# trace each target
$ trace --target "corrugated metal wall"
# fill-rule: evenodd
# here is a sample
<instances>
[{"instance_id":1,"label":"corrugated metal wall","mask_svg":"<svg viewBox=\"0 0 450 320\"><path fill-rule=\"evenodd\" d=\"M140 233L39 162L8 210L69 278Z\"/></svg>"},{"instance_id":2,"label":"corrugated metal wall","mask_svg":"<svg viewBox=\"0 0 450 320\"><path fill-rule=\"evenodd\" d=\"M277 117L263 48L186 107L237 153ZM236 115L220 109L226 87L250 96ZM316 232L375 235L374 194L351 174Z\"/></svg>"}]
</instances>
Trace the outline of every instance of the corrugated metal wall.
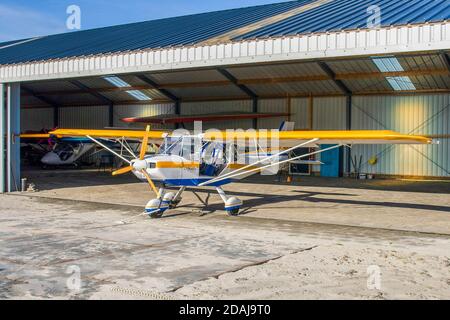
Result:
<instances>
[{"instance_id":1,"label":"corrugated metal wall","mask_svg":"<svg viewBox=\"0 0 450 320\"><path fill-rule=\"evenodd\" d=\"M357 97L353 98L352 129L388 129L408 134L429 135L450 135L450 129L449 123L450 117L450 95L415 95L413 96L391 96ZM450 151L448 138L440 138L440 145L408 146L359 146L353 148L352 153L358 156L363 154L364 164L363 171L371 173L399 175L450 177ZM374 166L367 165L367 160L376 155L379 163Z\"/></svg>"},{"instance_id":2,"label":"corrugated metal wall","mask_svg":"<svg viewBox=\"0 0 450 320\"><path fill-rule=\"evenodd\" d=\"M259 112L265 113L284 112L288 112L288 99L266 99L264 100L260 100L258 106ZM281 117L277 118L258 119L258 128L263 129L276 129L280 128L280 124L284 121L288 121L288 117Z\"/></svg>"},{"instance_id":3,"label":"corrugated metal wall","mask_svg":"<svg viewBox=\"0 0 450 320\"><path fill-rule=\"evenodd\" d=\"M320 98L314 98L313 107L313 130L346 130L346 97L328 97L324 98L322 97Z\"/></svg>"},{"instance_id":4,"label":"corrugated metal wall","mask_svg":"<svg viewBox=\"0 0 450 320\"><path fill-rule=\"evenodd\" d=\"M175 113L175 108L174 104L159 104L155 105L114 105L114 127L142 128L145 125L141 124L128 124L121 121L122 118L129 117L137 117L154 116L164 114L171 114ZM172 129L174 125L152 125L152 128L157 129Z\"/></svg>"},{"instance_id":5,"label":"corrugated metal wall","mask_svg":"<svg viewBox=\"0 0 450 320\"><path fill-rule=\"evenodd\" d=\"M310 129L309 126L309 106L308 108L309 103L307 98L294 98L292 99L291 100L291 121L295 122L295 128L300 130L303 129Z\"/></svg>"},{"instance_id":6,"label":"corrugated metal wall","mask_svg":"<svg viewBox=\"0 0 450 320\"><path fill-rule=\"evenodd\" d=\"M30 130L35 131L39 131L43 129L53 129L53 108L36 108L34 109L28 108L21 110L21 125L22 131L28 131Z\"/></svg>"},{"instance_id":7,"label":"corrugated metal wall","mask_svg":"<svg viewBox=\"0 0 450 320\"><path fill-rule=\"evenodd\" d=\"M185 115L204 114L226 112L252 112L252 102L248 100L242 101L233 101L211 102L197 102L181 103L181 114ZM212 128L219 129L236 128L247 129L252 127L252 120L234 120L236 121L216 122L207 122L203 124L203 129L206 130ZM185 125L187 129L192 129L194 124Z\"/></svg>"},{"instance_id":8,"label":"corrugated metal wall","mask_svg":"<svg viewBox=\"0 0 450 320\"><path fill-rule=\"evenodd\" d=\"M59 127L64 128L96 129L102 129L109 126L109 106L87 106L85 107L64 107L59 109ZM102 155L106 155L108 151L103 151L101 152L92 154L91 152L81 158L82 162L99 164Z\"/></svg>"},{"instance_id":9,"label":"corrugated metal wall","mask_svg":"<svg viewBox=\"0 0 450 320\"><path fill-rule=\"evenodd\" d=\"M107 106L92 106L90 107L65 107L59 109L59 127L65 128L96 129L100 129L108 127L109 117L109 110Z\"/></svg>"}]
</instances>

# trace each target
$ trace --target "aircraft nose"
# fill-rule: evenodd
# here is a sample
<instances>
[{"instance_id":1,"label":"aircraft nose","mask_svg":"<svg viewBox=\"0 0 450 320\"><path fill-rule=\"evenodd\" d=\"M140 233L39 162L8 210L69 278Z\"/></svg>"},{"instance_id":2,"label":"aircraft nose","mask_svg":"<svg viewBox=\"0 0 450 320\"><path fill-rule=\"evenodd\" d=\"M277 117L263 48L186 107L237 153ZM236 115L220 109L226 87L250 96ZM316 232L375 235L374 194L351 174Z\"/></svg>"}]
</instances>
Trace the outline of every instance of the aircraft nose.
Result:
<instances>
[{"instance_id":1,"label":"aircraft nose","mask_svg":"<svg viewBox=\"0 0 450 320\"><path fill-rule=\"evenodd\" d=\"M42 163L48 165L55 164L59 159L58 155L57 154L53 152L50 152L43 156L43 158L41 160Z\"/></svg>"},{"instance_id":2,"label":"aircraft nose","mask_svg":"<svg viewBox=\"0 0 450 320\"><path fill-rule=\"evenodd\" d=\"M139 171L146 169L147 169L147 161L143 160L135 160L137 161L133 161L132 165L134 169L134 170Z\"/></svg>"}]
</instances>

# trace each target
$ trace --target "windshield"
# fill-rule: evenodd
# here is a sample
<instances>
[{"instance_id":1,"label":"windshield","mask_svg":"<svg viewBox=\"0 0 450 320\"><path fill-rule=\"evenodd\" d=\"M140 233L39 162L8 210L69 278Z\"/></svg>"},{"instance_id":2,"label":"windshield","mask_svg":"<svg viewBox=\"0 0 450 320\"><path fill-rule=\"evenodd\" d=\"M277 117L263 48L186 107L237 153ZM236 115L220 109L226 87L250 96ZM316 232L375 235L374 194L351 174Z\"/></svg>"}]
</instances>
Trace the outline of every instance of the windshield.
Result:
<instances>
[{"instance_id":1,"label":"windshield","mask_svg":"<svg viewBox=\"0 0 450 320\"><path fill-rule=\"evenodd\" d=\"M164 142L161 146L159 152L159 154L164 155L180 155L181 145L181 138L177 138L167 137L169 138L165 138Z\"/></svg>"},{"instance_id":2,"label":"windshield","mask_svg":"<svg viewBox=\"0 0 450 320\"><path fill-rule=\"evenodd\" d=\"M68 144L56 144L53 151L57 154L62 161L68 160L67 159L71 156L72 156L74 152L74 148L72 145Z\"/></svg>"},{"instance_id":3,"label":"windshield","mask_svg":"<svg viewBox=\"0 0 450 320\"><path fill-rule=\"evenodd\" d=\"M195 158L196 153L199 153L200 151L196 149L195 142L197 141L201 143L201 141L195 138L191 137L167 137L164 142L160 149L159 154L162 155L174 155L182 157L185 159L192 160Z\"/></svg>"}]
</instances>

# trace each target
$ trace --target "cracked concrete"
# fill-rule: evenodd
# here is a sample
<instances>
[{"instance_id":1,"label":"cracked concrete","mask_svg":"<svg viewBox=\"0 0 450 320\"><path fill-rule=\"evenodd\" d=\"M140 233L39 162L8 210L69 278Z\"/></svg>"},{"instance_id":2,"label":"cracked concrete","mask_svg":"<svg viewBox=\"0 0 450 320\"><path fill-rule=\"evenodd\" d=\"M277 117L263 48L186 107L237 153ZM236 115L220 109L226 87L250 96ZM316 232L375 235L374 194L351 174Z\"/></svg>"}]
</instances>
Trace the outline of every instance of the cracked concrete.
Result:
<instances>
[{"instance_id":1,"label":"cracked concrete","mask_svg":"<svg viewBox=\"0 0 450 320\"><path fill-rule=\"evenodd\" d=\"M193 205L193 195L187 194L183 202L185 206L169 213L164 219L152 220L142 215L141 196L148 195L143 184L85 186L49 190L33 195L0 195L0 298L7 299L279 299L450 299L450 236L447 232L448 212L443 211L448 205L448 194L410 192L390 191L411 204L404 208L390 208L388 198L384 208L377 202L387 191L329 187L308 186L307 190L315 189L316 196L301 197L293 202L289 197L276 203L281 209L295 206L284 212L274 209L275 203L257 203L254 212L235 218L228 217L220 208L206 213ZM382 273L380 290L368 290L368 267L378 265ZM74 274L66 273L73 265L80 269L81 287L79 291L70 289L68 282ZM316 200L347 197L351 193L351 203L336 202L330 219L327 202L324 207ZM360 217L356 212L362 200L376 202L373 212L365 205ZM287 186L263 186L271 195L286 191ZM300 211L308 203L319 216L314 219ZM393 229L392 221L383 221L390 215L402 215L395 220L407 222ZM252 194L246 188L255 190L255 185L240 185L242 193ZM371 211L374 219L369 224L367 216ZM416 200L420 209L411 209ZM51 195L62 199L50 199ZM125 205L121 199L129 199Z\"/></svg>"}]
</instances>

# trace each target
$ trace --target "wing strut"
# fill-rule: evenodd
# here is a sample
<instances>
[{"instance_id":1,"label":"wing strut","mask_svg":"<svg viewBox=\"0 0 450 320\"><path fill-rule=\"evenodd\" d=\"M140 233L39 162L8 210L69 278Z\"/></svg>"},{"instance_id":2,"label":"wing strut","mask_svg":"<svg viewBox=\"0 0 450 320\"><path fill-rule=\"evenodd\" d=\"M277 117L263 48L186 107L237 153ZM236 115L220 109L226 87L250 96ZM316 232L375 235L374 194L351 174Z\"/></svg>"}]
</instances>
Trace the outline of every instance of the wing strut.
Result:
<instances>
[{"instance_id":1,"label":"wing strut","mask_svg":"<svg viewBox=\"0 0 450 320\"><path fill-rule=\"evenodd\" d=\"M296 149L316 142L320 139L316 138L315 138L301 144L288 149L281 152L277 154L270 156L258 161L231 172L215 178L199 185L200 186L207 185L214 182L221 181L225 179L229 176L245 170L254 166L272 159L277 158L281 155L288 153ZM248 173L248 170L247 172L244 173Z\"/></svg>"},{"instance_id":2,"label":"wing strut","mask_svg":"<svg viewBox=\"0 0 450 320\"><path fill-rule=\"evenodd\" d=\"M118 157L130 165L132 165L131 161L130 161L121 155L111 149L96 139L88 135L86 137L102 147L106 150L110 152Z\"/></svg>"},{"instance_id":3,"label":"wing strut","mask_svg":"<svg viewBox=\"0 0 450 320\"><path fill-rule=\"evenodd\" d=\"M257 172L267 168L273 167L273 166L291 162L297 160L327 151L335 149L345 145L346 144L340 144L331 147L314 152L307 154L302 155L297 157L279 162L263 166L258 168L243 172L239 173L232 172L232 175L228 175L227 177L222 177L214 179L211 180L201 184L198 186L204 186L221 181L226 179L230 179L238 176L254 172Z\"/></svg>"}]
</instances>

